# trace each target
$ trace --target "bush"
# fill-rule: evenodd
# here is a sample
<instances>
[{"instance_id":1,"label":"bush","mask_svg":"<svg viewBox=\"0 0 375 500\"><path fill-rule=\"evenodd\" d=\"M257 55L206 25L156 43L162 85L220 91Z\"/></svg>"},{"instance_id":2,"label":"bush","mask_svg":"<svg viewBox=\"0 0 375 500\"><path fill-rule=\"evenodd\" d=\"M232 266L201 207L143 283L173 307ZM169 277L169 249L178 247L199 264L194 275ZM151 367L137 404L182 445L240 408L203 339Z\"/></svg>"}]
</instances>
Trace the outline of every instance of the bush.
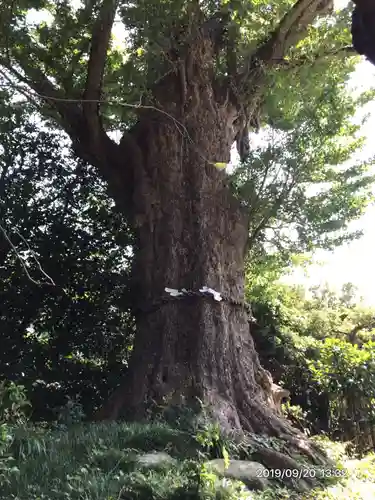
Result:
<instances>
[{"instance_id":1,"label":"bush","mask_svg":"<svg viewBox=\"0 0 375 500\"><path fill-rule=\"evenodd\" d=\"M0 424L8 423L15 424L24 423L27 419L26 412L30 409L31 405L27 398L25 388L24 386L16 384L13 382L0 381Z\"/></svg>"}]
</instances>

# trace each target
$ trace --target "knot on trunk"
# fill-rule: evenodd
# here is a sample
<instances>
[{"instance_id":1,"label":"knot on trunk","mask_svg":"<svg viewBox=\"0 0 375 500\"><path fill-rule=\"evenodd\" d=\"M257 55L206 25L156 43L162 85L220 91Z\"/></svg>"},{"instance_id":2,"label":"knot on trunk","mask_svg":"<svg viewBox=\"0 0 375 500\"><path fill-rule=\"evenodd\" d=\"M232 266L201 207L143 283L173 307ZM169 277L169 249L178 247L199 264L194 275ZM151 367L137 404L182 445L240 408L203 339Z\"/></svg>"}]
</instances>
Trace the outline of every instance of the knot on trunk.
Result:
<instances>
[{"instance_id":1,"label":"knot on trunk","mask_svg":"<svg viewBox=\"0 0 375 500\"><path fill-rule=\"evenodd\" d=\"M278 415L282 414L281 406L285 399L289 398L290 394L290 391L274 383L270 372L266 370L262 369L261 372L263 372L259 380L260 385L263 387L267 396L267 401L270 407L274 409Z\"/></svg>"},{"instance_id":2,"label":"knot on trunk","mask_svg":"<svg viewBox=\"0 0 375 500\"><path fill-rule=\"evenodd\" d=\"M277 413L281 415L282 411L281 406L284 401L290 397L290 391L274 383L272 383L272 387L271 387L273 402Z\"/></svg>"}]
</instances>

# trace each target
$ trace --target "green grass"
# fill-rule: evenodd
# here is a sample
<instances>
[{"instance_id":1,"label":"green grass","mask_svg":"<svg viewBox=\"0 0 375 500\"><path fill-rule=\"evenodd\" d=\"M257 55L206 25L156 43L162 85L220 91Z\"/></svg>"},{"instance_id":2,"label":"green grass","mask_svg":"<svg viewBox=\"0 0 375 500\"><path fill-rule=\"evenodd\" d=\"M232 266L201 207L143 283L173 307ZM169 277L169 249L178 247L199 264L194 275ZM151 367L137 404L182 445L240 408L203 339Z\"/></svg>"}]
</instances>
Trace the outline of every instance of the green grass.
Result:
<instances>
[{"instance_id":1,"label":"green grass","mask_svg":"<svg viewBox=\"0 0 375 500\"><path fill-rule=\"evenodd\" d=\"M202 464L206 458L193 434L160 423L142 424L113 423L109 424L79 424L66 429L55 429L27 426L3 426L0 436L0 500L7 500L164 500L267 500L285 498L304 500L339 499L344 498L351 500L375 498L375 455L369 455L365 459L354 461L345 455L343 446L325 440L323 444L332 456L349 469L348 476L339 482L316 490L304 496L285 489L273 489L263 492L242 494L239 483L218 480L212 475L205 473ZM167 452L175 459L174 463L152 469L141 467L136 460L137 455L154 450Z\"/></svg>"},{"instance_id":2,"label":"green grass","mask_svg":"<svg viewBox=\"0 0 375 500\"><path fill-rule=\"evenodd\" d=\"M127 490L142 491L143 496L133 497L146 498L146 493L150 494L147 498L171 498L179 488L190 488L189 481L192 482L194 469L191 459L196 453L196 442L188 434L159 424L142 425L108 424L87 425L82 424L67 430L53 430L24 427L11 428L12 441L7 451L10 458L2 460L1 491L2 498L23 500L38 499L118 499L122 489L124 495ZM175 466L154 471L141 469L135 462L136 455L151 450L164 450L177 459Z\"/></svg>"},{"instance_id":3,"label":"green grass","mask_svg":"<svg viewBox=\"0 0 375 500\"><path fill-rule=\"evenodd\" d=\"M199 446L194 437L189 433L168 427L160 423L148 424L83 424L74 426L67 430L53 430L34 427L7 427L12 442L8 445L6 455L0 458L0 498L10 500L53 500L57 499L104 500L179 500L183 499L200 500L213 498L238 499L238 495L232 497L229 488L225 495L216 492L209 480L203 481L200 474L202 457L198 454ZM156 470L143 467L136 462L136 456L148 451L166 451L175 459L175 463L160 467Z\"/></svg>"}]
</instances>

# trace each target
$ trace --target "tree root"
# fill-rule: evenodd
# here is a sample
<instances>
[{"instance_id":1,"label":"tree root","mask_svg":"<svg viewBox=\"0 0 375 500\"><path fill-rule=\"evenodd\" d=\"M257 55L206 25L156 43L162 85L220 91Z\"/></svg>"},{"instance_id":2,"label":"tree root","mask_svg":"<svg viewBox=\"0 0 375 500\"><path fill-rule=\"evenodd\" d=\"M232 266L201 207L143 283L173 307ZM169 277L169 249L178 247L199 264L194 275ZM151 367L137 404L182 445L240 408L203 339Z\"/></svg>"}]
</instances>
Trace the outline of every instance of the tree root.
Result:
<instances>
[{"instance_id":1,"label":"tree root","mask_svg":"<svg viewBox=\"0 0 375 500\"><path fill-rule=\"evenodd\" d=\"M251 454L251 458L263 464L270 472L269 478L278 480L287 486L301 492L305 492L315 487L319 484L319 475L313 465L331 467L335 465L328 457L325 452L303 435L298 438L294 436L284 434L277 439L283 439L282 451L260 444L259 439L255 439L250 436L245 439L245 443L252 450ZM297 459L292 457L299 457L300 461Z\"/></svg>"},{"instance_id":2,"label":"tree root","mask_svg":"<svg viewBox=\"0 0 375 500\"><path fill-rule=\"evenodd\" d=\"M267 467L274 474L269 477L278 479L289 487L291 487L300 491L307 491L312 488L317 486L318 482L315 477L314 473L311 474L309 468L302 465L294 459L284 454L272 449L264 447L258 447L257 451L253 453L252 457Z\"/></svg>"}]
</instances>

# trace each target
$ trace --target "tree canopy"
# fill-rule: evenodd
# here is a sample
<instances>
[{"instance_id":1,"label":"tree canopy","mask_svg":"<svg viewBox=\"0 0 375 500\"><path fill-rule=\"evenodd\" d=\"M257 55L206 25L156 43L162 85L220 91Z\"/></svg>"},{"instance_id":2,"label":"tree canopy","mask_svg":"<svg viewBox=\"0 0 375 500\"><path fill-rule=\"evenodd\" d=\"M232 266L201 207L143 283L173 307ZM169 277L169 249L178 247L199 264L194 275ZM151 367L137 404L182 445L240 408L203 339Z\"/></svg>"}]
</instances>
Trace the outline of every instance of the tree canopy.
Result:
<instances>
[{"instance_id":1,"label":"tree canopy","mask_svg":"<svg viewBox=\"0 0 375 500\"><path fill-rule=\"evenodd\" d=\"M239 147L244 162L231 178L234 191L248 209L251 220L250 247L260 238L278 249L311 250L313 241L321 247L330 248L358 235L345 232L349 221L359 216L371 198L372 177L367 174L367 165L349 160L364 142L356 133L359 128L350 121L359 107L372 98L372 91L353 97L344 85L354 71L356 58L350 57L350 7L334 12L331 2L265 2L202 2L198 6L191 2L138 2L133 5L105 2L100 15L100 3L42 2L4 3L2 8L3 84L26 95L40 112L54 117L72 137L74 150L96 165L99 157L89 149L99 142L95 138L88 149L83 146L86 139L78 135L89 133L87 127L79 125L79 111L90 106L93 113L99 111L104 128L119 136L133 126L143 106L159 107L151 91L154 84L175 71L184 54L183 47L188 45L194 36L192 23L199 21L210 36L218 37L214 72L218 85L225 85L234 78L248 78L246 85L253 85L253 71L248 65L258 59L263 79L267 81L256 99L250 94L251 105L241 101L246 117ZM248 126L264 130L263 146L243 149L248 135ZM84 103L90 73L97 71L96 99L101 103ZM94 27L105 22L107 34ZM288 36L281 33L289 23L291 27ZM102 55L94 60L94 50L100 50ZM271 44L275 53L269 53ZM77 125L77 133L71 130Z\"/></svg>"},{"instance_id":2,"label":"tree canopy","mask_svg":"<svg viewBox=\"0 0 375 500\"><path fill-rule=\"evenodd\" d=\"M55 117L72 138L78 153L97 164L102 125L109 131L124 131L133 125L143 106L160 107L152 89L162 86L168 77L176 73L195 42L198 31L214 44L214 58L213 73L219 93L232 89L230 98L242 110L234 125L240 150L244 152L248 126L261 122L277 123L289 121L289 126L298 126L298 111L304 98L326 99L321 85L326 81L343 81L351 71L344 59L350 52L350 8L333 14L332 2L301 0L294 4L291 0L277 2L240 0L219 3L215 1L195 2L138 2L131 4L109 0L105 2L94 1L83 4L68 1L4 2L1 10L2 32L2 53L0 61L8 78L22 88L41 110ZM90 123L91 132L81 126L84 118ZM264 114L264 98L270 101ZM219 161L223 158L209 158L208 161ZM94 123L99 111L101 121ZM92 131L94 140L88 140Z\"/></svg>"}]
</instances>

